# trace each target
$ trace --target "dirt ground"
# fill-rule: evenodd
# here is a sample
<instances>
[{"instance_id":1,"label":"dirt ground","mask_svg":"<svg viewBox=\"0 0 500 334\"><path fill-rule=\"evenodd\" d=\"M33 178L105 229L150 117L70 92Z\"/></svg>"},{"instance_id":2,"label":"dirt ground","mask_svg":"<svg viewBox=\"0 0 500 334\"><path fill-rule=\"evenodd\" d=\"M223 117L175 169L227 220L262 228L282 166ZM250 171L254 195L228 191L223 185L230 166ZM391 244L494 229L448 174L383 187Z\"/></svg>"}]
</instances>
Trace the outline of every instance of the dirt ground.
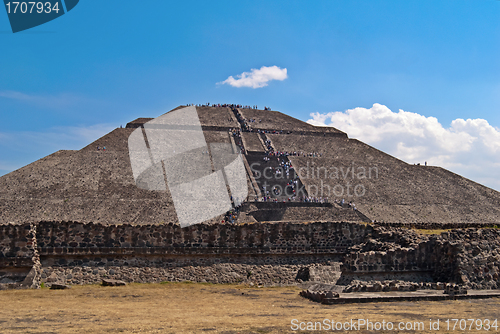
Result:
<instances>
[{"instance_id":1,"label":"dirt ground","mask_svg":"<svg viewBox=\"0 0 500 334\"><path fill-rule=\"evenodd\" d=\"M500 299L424 302L371 303L327 306L315 303L298 296L300 289L296 287L261 288L238 285L220 285L185 283L169 283L165 284L131 284L123 287L75 286L68 290L30 290L0 291L0 333L228 333L325 333L333 332L324 326L322 332L316 323L316 330L300 331L299 327L313 329L314 322L331 325L331 320L349 322L354 318L354 325L359 324L357 319L366 319L376 326L393 324L393 330L379 330L363 327L350 328L350 332L367 333L449 333L482 332L487 318L493 326L493 320L500 317ZM446 319L481 319L481 322L467 322L465 331L460 330L460 322L453 331L453 320L447 330ZM440 320L439 330L430 330L429 319ZM414 329L421 322L425 325L423 329ZM491 326L488 333L500 332ZM396 328L403 322L403 331Z\"/></svg>"}]
</instances>

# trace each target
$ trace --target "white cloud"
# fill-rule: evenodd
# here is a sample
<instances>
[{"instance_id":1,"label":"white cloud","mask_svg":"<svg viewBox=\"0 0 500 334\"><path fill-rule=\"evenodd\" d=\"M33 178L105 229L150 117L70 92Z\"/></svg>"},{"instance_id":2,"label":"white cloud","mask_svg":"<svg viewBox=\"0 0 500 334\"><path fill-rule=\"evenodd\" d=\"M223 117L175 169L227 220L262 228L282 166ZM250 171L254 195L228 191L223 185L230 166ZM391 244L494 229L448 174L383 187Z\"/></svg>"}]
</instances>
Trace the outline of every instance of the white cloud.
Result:
<instances>
[{"instance_id":1,"label":"white cloud","mask_svg":"<svg viewBox=\"0 0 500 334\"><path fill-rule=\"evenodd\" d=\"M332 112L324 114L312 113L308 123L321 126L332 126L345 132L352 138L356 138L409 163L422 163L426 161L431 165L441 166L494 189L500 190L500 129L492 126L485 119L457 119L452 121L449 127L445 127L434 117L428 117L415 113L405 111L393 112L384 105L375 104L370 108L359 108L350 109L344 112Z\"/></svg>"},{"instance_id":2,"label":"white cloud","mask_svg":"<svg viewBox=\"0 0 500 334\"><path fill-rule=\"evenodd\" d=\"M228 84L234 87L244 87L259 88L267 86L269 81L276 80L282 81L288 78L286 68L282 69L276 66L271 66L269 67L263 66L259 69L253 69L249 72L244 72L236 77L239 79L236 79L232 76L230 76L224 81L217 83L220 84Z\"/></svg>"}]
</instances>

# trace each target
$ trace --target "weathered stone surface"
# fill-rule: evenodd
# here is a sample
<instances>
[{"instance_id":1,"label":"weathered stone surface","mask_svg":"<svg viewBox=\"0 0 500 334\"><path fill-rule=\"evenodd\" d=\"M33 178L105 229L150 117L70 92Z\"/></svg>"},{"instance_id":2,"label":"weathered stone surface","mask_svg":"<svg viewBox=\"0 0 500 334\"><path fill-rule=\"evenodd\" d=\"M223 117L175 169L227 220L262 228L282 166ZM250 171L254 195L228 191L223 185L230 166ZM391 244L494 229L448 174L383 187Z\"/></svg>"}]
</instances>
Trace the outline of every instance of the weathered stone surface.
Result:
<instances>
[{"instance_id":1,"label":"weathered stone surface","mask_svg":"<svg viewBox=\"0 0 500 334\"><path fill-rule=\"evenodd\" d=\"M327 292L331 291L332 292L338 292L338 293L342 292L344 287L339 285L324 283L314 283L309 285L308 284L307 290L314 291Z\"/></svg>"},{"instance_id":2,"label":"weathered stone surface","mask_svg":"<svg viewBox=\"0 0 500 334\"><path fill-rule=\"evenodd\" d=\"M52 283L50 287L50 289L59 290L72 288L71 287L70 285L56 283Z\"/></svg>"},{"instance_id":3,"label":"weathered stone surface","mask_svg":"<svg viewBox=\"0 0 500 334\"><path fill-rule=\"evenodd\" d=\"M335 291L330 290L326 291L313 289L310 288L302 291L298 294L305 298L307 298L315 302L326 304L331 304L331 300L337 298L339 298L339 293Z\"/></svg>"},{"instance_id":4,"label":"weathered stone surface","mask_svg":"<svg viewBox=\"0 0 500 334\"><path fill-rule=\"evenodd\" d=\"M119 280L111 279L102 279L102 285L105 286L125 286L127 283L123 281Z\"/></svg>"},{"instance_id":5,"label":"weathered stone surface","mask_svg":"<svg viewBox=\"0 0 500 334\"><path fill-rule=\"evenodd\" d=\"M463 286L455 284L451 283L453 284L446 284L445 288L444 289L444 293L450 295L463 295L468 293L466 288Z\"/></svg>"},{"instance_id":6,"label":"weathered stone surface","mask_svg":"<svg viewBox=\"0 0 500 334\"><path fill-rule=\"evenodd\" d=\"M217 142L230 142L229 130L236 129L242 132L248 149L262 152L260 136L271 141L270 145L276 151L294 153L289 159L297 170L304 168L310 171L300 178L310 195L339 200L343 197L356 204L358 218L367 217L371 220L407 225L413 227L425 224L482 224L498 224L500 193L438 167L410 165L357 140L348 138L347 134L332 127L316 127L277 111L238 108L225 105L213 107L201 106L196 108L206 139ZM0 178L0 223L49 220L62 221L99 222L105 224L143 224L178 223L169 192L149 192L135 187L128 151L128 138L135 129L151 119L141 118L129 123L130 127L116 129L82 149L77 151L59 151ZM353 196L347 189L357 185L363 188L363 196ZM333 190L335 186L344 188L343 195L335 195ZM359 168L365 169L365 177L358 177ZM332 167L345 176L335 177ZM310 173L312 164L317 172L315 177ZM322 212L316 212L317 217L328 217ZM328 189L328 194L321 193L320 189ZM250 193L253 184L248 182ZM106 146L106 151L96 149ZM369 174L375 168L374 175Z\"/></svg>"},{"instance_id":7,"label":"weathered stone surface","mask_svg":"<svg viewBox=\"0 0 500 334\"><path fill-rule=\"evenodd\" d=\"M1 224L3 230L16 231L11 237L31 240L23 257L0 257L0 261L16 260L10 264L21 263L32 266L29 276L20 279L13 273L0 271L0 280L30 283L37 286L41 283L78 284L99 283L104 278L118 279L128 282L192 281L218 283L250 283L260 285L290 285L299 281L333 283L346 286L344 292L369 291L413 291L417 289L444 289L444 283L457 283L469 289L495 289L499 287L500 233L499 229L475 229L453 230L439 235L427 236L402 228L344 223L315 223L306 225L294 223L235 225L201 225L191 229L189 234L172 225L132 227L126 226L107 227L97 224L62 223L42 223L37 224L35 238L30 224L16 226L16 230ZM97 247L103 235L112 236L113 242L107 247ZM259 234L260 245L249 239L243 239L237 235ZM15 240L10 239L0 252L8 255ZM137 247L139 236L148 243L148 247ZM78 240L86 242L68 246ZM38 253L43 255L43 263L39 260ZM48 235L53 235L47 245ZM29 231L23 235L19 231Z\"/></svg>"}]
</instances>

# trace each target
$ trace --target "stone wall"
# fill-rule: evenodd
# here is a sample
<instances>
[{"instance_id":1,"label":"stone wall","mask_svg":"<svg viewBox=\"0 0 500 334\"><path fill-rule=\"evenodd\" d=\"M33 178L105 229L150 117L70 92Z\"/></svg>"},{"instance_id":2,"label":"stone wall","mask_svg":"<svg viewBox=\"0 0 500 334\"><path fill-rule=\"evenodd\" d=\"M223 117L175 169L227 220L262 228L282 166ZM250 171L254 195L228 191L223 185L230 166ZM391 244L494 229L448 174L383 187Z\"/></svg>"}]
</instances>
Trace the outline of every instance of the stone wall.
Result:
<instances>
[{"instance_id":1,"label":"stone wall","mask_svg":"<svg viewBox=\"0 0 500 334\"><path fill-rule=\"evenodd\" d=\"M17 225L11 224L2 224L0 227L0 267L14 267L31 266L31 259L33 255L32 238L33 236L30 229L30 224Z\"/></svg>"},{"instance_id":2,"label":"stone wall","mask_svg":"<svg viewBox=\"0 0 500 334\"><path fill-rule=\"evenodd\" d=\"M495 289L500 288L500 229L471 229L457 230L451 231L443 234L443 238L454 247L445 255L452 258L449 262L454 261L454 273L456 277L456 282L471 288L478 289Z\"/></svg>"},{"instance_id":3,"label":"stone wall","mask_svg":"<svg viewBox=\"0 0 500 334\"><path fill-rule=\"evenodd\" d=\"M417 229L438 230L453 229L476 228L496 228L500 226L500 223L471 222L445 222L441 223L423 222L378 222L378 221L374 223L376 226L393 227L400 227L410 229Z\"/></svg>"},{"instance_id":4,"label":"stone wall","mask_svg":"<svg viewBox=\"0 0 500 334\"><path fill-rule=\"evenodd\" d=\"M0 281L6 277L6 273L24 268L24 286L33 286L40 282L76 284L96 283L105 278L114 278L131 282L192 281L218 283L291 284L308 276L308 280L329 281L347 284L354 280L376 280L399 279L414 282L453 282L472 288L500 288L499 262L500 230L474 228L445 232L440 235L424 235L408 229L352 223L338 223L318 222L306 224L290 223L245 224L241 225L219 224L201 224L183 228L173 224L153 225L116 225L84 224L72 222L41 222L36 224L0 225ZM13 273L8 279L15 280Z\"/></svg>"},{"instance_id":5,"label":"stone wall","mask_svg":"<svg viewBox=\"0 0 500 334\"><path fill-rule=\"evenodd\" d=\"M316 222L307 224L297 223L243 224L243 225L199 224L184 228L171 224L134 226L125 224L120 225L85 224L70 222L39 222L37 236L40 255L81 254L93 253L126 254L138 253L145 254L233 254L237 253L250 254L298 254L344 252L348 247L361 243L372 230L371 226L361 224Z\"/></svg>"},{"instance_id":6,"label":"stone wall","mask_svg":"<svg viewBox=\"0 0 500 334\"><path fill-rule=\"evenodd\" d=\"M130 282L153 282L186 280L216 283L228 283L245 282L255 284L294 284L298 269L309 266L320 266L338 262L349 247L361 243L372 231L372 227L361 224L319 222L306 224L284 223L231 225L201 224L183 228L173 224L151 225L115 225L85 224L73 222L38 222L36 226L36 238L30 245L36 247L36 252L18 253L12 252L11 243L21 246L28 243L30 225L4 225L3 230L9 238L3 236L1 252L10 255L10 259L23 259L36 275L35 282L80 284L95 283L106 277L120 279ZM326 271L319 275L327 280L330 274Z\"/></svg>"},{"instance_id":7,"label":"stone wall","mask_svg":"<svg viewBox=\"0 0 500 334\"><path fill-rule=\"evenodd\" d=\"M447 282L456 283L471 289L495 289L500 288L500 230L495 228L478 228L458 229L431 236L419 235L410 230L378 227L374 229L373 236L363 243L350 248L350 253L345 256L344 260L342 284L348 284L353 280L374 280L403 279L415 282Z\"/></svg>"},{"instance_id":8,"label":"stone wall","mask_svg":"<svg viewBox=\"0 0 500 334\"><path fill-rule=\"evenodd\" d=\"M269 256L260 256L256 257L248 256L229 256L213 258L199 257L144 257L140 256L135 258L125 257L103 258L94 257L78 258L67 257L58 259L48 258L42 261L43 266L42 281L49 283L76 284L85 284L100 283L103 278L119 279L128 282L138 282L142 283L172 281L176 282L183 281L218 283L243 283L259 285L290 285L295 283L298 271L302 268L310 266L322 268L336 268L330 266L332 257L320 256L283 257ZM340 274L339 270L332 273L327 270L318 270L312 279L333 282L336 273Z\"/></svg>"}]
</instances>

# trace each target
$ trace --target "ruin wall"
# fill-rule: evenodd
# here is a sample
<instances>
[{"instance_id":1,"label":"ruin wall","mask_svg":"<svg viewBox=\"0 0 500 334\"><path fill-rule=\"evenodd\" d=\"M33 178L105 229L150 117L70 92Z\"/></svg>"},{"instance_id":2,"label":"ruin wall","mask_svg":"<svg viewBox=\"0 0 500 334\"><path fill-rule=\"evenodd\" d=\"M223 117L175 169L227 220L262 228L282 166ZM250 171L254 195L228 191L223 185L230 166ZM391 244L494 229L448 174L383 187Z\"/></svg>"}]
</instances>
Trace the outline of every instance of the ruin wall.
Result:
<instances>
[{"instance_id":1,"label":"ruin wall","mask_svg":"<svg viewBox=\"0 0 500 334\"><path fill-rule=\"evenodd\" d=\"M119 225L84 224L73 222L39 222L37 230L37 238L40 255L75 254L93 252L139 253L144 252L148 254L229 254L233 253L256 254L292 254L309 253L342 252L350 246L363 242L364 238L371 232L372 227L363 224L318 222L306 224L302 223L289 223L281 222L265 224L246 224L242 225L220 224L198 224L183 228L173 224L149 225L136 226L127 224Z\"/></svg>"},{"instance_id":2,"label":"ruin wall","mask_svg":"<svg viewBox=\"0 0 500 334\"><path fill-rule=\"evenodd\" d=\"M348 279L407 279L412 281L455 282L473 288L500 288L500 251L500 230L471 228L446 232L439 235L426 236L407 229L351 223L318 222L306 224L280 222L276 223L235 225L225 224L199 224L184 228L172 224L154 225L107 225L70 222L41 222L36 224L36 237L32 236L33 224L0 224L0 274L9 268L33 266L33 258L39 257L41 264L38 278L41 282L76 284L99 283L102 278L113 278L133 282L191 281L220 283L253 282L257 284L295 284L299 270L305 267L340 268L345 285L349 283ZM337 275L326 270L317 269L325 282Z\"/></svg>"},{"instance_id":3,"label":"ruin wall","mask_svg":"<svg viewBox=\"0 0 500 334\"><path fill-rule=\"evenodd\" d=\"M32 266L32 262L31 259L33 256L32 238L33 236L30 229L30 224L17 225L11 224L6 224L4 225L0 225L0 268L5 267L17 267Z\"/></svg>"}]
</instances>

